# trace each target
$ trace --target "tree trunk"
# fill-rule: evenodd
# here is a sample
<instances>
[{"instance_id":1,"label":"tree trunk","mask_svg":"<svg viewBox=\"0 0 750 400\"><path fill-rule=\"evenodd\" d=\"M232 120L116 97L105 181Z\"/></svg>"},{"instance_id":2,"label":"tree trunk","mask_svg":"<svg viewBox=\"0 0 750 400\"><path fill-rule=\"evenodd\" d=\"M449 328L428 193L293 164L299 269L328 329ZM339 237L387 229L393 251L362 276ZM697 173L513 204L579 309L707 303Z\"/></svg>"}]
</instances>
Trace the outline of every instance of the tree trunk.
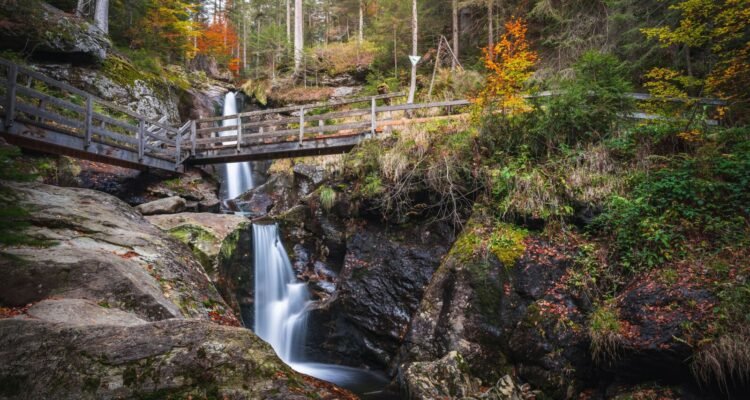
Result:
<instances>
[{"instance_id":1,"label":"tree trunk","mask_svg":"<svg viewBox=\"0 0 750 400\"><path fill-rule=\"evenodd\" d=\"M494 19L494 0L488 0L487 4L488 10L488 51L491 56L494 54L494 31L493 27Z\"/></svg>"},{"instance_id":2,"label":"tree trunk","mask_svg":"<svg viewBox=\"0 0 750 400\"><path fill-rule=\"evenodd\" d=\"M363 0L359 0L359 26L358 39L359 43L362 43L364 38L363 30L364 18L364 5Z\"/></svg>"},{"instance_id":3,"label":"tree trunk","mask_svg":"<svg viewBox=\"0 0 750 400\"><path fill-rule=\"evenodd\" d=\"M291 43L292 39L291 32L291 0L286 0L286 33L287 43Z\"/></svg>"},{"instance_id":4,"label":"tree trunk","mask_svg":"<svg viewBox=\"0 0 750 400\"><path fill-rule=\"evenodd\" d=\"M417 56L418 54L418 15L417 0L412 0L412 55ZM416 86L417 64L412 61L411 77L411 81L409 94L408 99L408 103L412 104L414 101L416 90Z\"/></svg>"},{"instance_id":5,"label":"tree trunk","mask_svg":"<svg viewBox=\"0 0 750 400\"><path fill-rule=\"evenodd\" d=\"M109 0L97 0L96 5L95 13L94 17L95 25L100 29L106 34L108 34L108 20Z\"/></svg>"},{"instance_id":6,"label":"tree trunk","mask_svg":"<svg viewBox=\"0 0 750 400\"><path fill-rule=\"evenodd\" d=\"M452 70L455 70L457 61L456 59L459 55L459 31L458 4L458 0L452 0L452 31L453 53L454 57L452 58L451 67Z\"/></svg>"},{"instance_id":7,"label":"tree trunk","mask_svg":"<svg viewBox=\"0 0 750 400\"><path fill-rule=\"evenodd\" d=\"M76 10L76 15L80 17L83 17L86 10L85 11L86 0L78 0Z\"/></svg>"},{"instance_id":8,"label":"tree trunk","mask_svg":"<svg viewBox=\"0 0 750 400\"><path fill-rule=\"evenodd\" d=\"M304 45L304 22L302 5L303 1L301 0L295 0L295 8L294 12L295 16L294 27L294 49L295 69L295 73L299 74L302 65Z\"/></svg>"}]
</instances>

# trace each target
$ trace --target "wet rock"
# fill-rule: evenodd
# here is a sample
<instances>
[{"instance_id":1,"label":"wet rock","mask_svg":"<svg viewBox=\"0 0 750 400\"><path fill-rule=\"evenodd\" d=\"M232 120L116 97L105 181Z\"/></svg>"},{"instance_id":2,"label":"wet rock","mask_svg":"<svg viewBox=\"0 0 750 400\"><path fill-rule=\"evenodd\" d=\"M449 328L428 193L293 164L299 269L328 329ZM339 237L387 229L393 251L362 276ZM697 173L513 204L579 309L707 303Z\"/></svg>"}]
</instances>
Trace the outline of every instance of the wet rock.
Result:
<instances>
[{"instance_id":1,"label":"wet rock","mask_svg":"<svg viewBox=\"0 0 750 400\"><path fill-rule=\"evenodd\" d=\"M398 379L406 398L411 399L436 399L445 398L503 400L519 400L534 399L535 395L528 385L518 385L510 375L506 375L499 379L496 384L488 390L481 386L481 382L467 373L467 366L458 352L451 351L439 360L427 362L417 362L406 365L399 373Z\"/></svg>"},{"instance_id":2,"label":"wet rock","mask_svg":"<svg viewBox=\"0 0 750 400\"><path fill-rule=\"evenodd\" d=\"M416 310L425 288L442 257L447 251L445 244L452 241L450 228L440 225L417 226L396 228L369 223L351 232L346 244L346 253L342 269L338 276L334 295L317 306L309 317L310 334L307 341L316 344L317 357L382 367L388 364L400 345L412 315Z\"/></svg>"},{"instance_id":3,"label":"wet rock","mask_svg":"<svg viewBox=\"0 0 750 400\"><path fill-rule=\"evenodd\" d=\"M111 46L109 39L102 31L84 20L73 17L51 6L45 2L34 0L4 2L0 12L0 48L18 51L29 51L35 59L53 60L80 63L100 63L104 61Z\"/></svg>"},{"instance_id":4,"label":"wet rock","mask_svg":"<svg viewBox=\"0 0 750 400\"><path fill-rule=\"evenodd\" d=\"M515 237L510 227L490 227L477 212L432 278L403 342L397 363L403 364L415 361L434 361L453 351L459 352L465 362L467 372L487 385L516 370L519 377L553 398L566 398L568 391L595 381L586 331L586 306L569 291L564 283L571 263L567 250L535 238ZM490 235L506 238L502 246L489 251Z\"/></svg>"},{"instance_id":5,"label":"wet rock","mask_svg":"<svg viewBox=\"0 0 750 400\"><path fill-rule=\"evenodd\" d=\"M21 228L16 232L22 244L0 248L0 271L3 275L0 285L0 306L18 307L50 298L84 298L131 312L140 318L150 321L168 318L210 318L210 312L231 316L230 311L188 248L146 221L140 214L116 198L96 191L56 187L35 183L19 183L1 182L3 193L12 193L11 197L3 196L1 206L8 207L9 203L28 211L16 220Z\"/></svg>"},{"instance_id":6,"label":"wet rock","mask_svg":"<svg viewBox=\"0 0 750 400\"><path fill-rule=\"evenodd\" d=\"M325 170L323 167L309 164L295 164L293 170L295 177L295 185L300 196L305 196L313 191L322 183L325 178Z\"/></svg>"},{"instance_id":7,"label":"wet rock","mask_svg":"<svg viewBox=\"0 0 750 400\"><path fill-rule=\"evenodd\" d=\"M175 214L183 211L186 207L186 200L178 196L174 196L142 204L136 207L136 210L143 215L170 214Z\"/></svg>"},{"instance_id":8,"label":"wet rock","mask_svg":"<svg viewBox=\"0 0 750 400\"><path fill-rule=\"evenodd\" d=\"M278 359L271 348L247 329L221 326L198 320L171 320L127 326L105 325L74 325L27 318L0 320L0 398L107 399L122 398L193 398L269 399L352 398L347 392L299 375Z\"/></svg>"},{"instance_id":9,"label":"wet rock","mask_svg":"<svg viewBox=\"0 0 750 400\"><path fill-rule=\"evenodd\" d=\"M675 277L665 278L657 271L636 276L616 299L616 313L620 329L613 338L615 343L610 354L605 354L599 365L604 369L613 372L620 378L627 378L635 380L645 380L659 378L671 381L691 381L692 376L688 360L692 359L698 343L705 339L706 331L695 327L707 326L715 318L714 310L720 300L704 285L708 278L700 268L684 265L678 270L673 270Z\"/></svg>"},{"instance_id":10,"label":"wet rock","mask_svg":"<svg viewBox=\"0 0 750 400\"><path fill-rule=\"evenodd\" d=\"M148 216L146 219L190 247L195 257L199 260L224 299L239 316L243 309L253 309L254 278L252 265L252 231L250 222L247 218L235 215L200 213L180 213L182 214ZM247 321L251 325L252 317L246 313Z\"/></svg>"}]
</instances>

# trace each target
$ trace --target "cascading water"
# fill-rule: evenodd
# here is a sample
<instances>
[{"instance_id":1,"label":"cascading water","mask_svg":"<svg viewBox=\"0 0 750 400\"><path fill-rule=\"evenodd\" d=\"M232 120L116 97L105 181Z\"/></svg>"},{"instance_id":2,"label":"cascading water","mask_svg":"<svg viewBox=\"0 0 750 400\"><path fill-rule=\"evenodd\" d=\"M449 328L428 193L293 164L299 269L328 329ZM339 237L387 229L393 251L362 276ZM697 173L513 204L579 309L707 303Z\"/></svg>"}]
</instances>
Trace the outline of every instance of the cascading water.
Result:
<instances>
[{"instance_id":1,"label":"cascading water","mask_svg":"<svg viewBox=\"0 0 750 400\"><path fill-rule=\"evenodd\" d=\"M329 381L358 393L368 399L392 398L382 391L388 382L384 375L361 369L328 364L315 363L305 360L304 352L308 312L307 307L310 302L310 294L306 284L297 280L286 252L281 242L277 224L254 224L255 292L254 304L255 312L254 331L258 336L271 345L281 359L297 371L324 380Z\"/></svg>"},{"instance_id":2,"label":"cascading water","mask_svg":"<svg viewBox=\"0 0 750 400\"><path fill-rule=\"evenodd\" d=\"M249 162L244 162L240 163L231 163L225 165L226 188L226 199L234 199L253 187L252 169ZM236 115L238 112L236 94L232 92L228 92L225 97L223 116ZM222 127L237 126L237 119L222 120ZM226 131L220 133L220 136L233 136L237 135L237 131ZM236 144L236 140L232 142L224 142L223 144L228 146Z\"/></svg>"},{"instance_id":3,"label":"cascading water","mask_svg":"<svg viewBox=\"0 0 750 400\"><path fill-rule=\"evenodd\" d=\"M279 240L277 225L262 225L254 224L255 281L255 313L254 330L258 336L270 344L282 360L288 363L299 361L304 345L304 340L307 302L309 301L309 293L305 284L297 281L285 250Z\"/></svg>"}]
</instances>

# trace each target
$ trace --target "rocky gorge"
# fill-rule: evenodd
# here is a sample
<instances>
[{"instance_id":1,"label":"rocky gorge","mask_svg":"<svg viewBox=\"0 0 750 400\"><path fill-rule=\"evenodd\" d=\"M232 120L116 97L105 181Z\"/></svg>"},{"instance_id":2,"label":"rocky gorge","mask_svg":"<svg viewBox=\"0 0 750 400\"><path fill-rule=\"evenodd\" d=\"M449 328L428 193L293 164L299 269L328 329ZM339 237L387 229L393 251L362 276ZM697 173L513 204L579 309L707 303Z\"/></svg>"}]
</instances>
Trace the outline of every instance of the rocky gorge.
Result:
<instances>
[{"instance_id":1,"label":"rocky gorge","mask_svg":"<svg viewBox=\"0 0 750 400\"><path fill-rule=\"evenodd\" d=\"M226 198L221 167L189 166L180 174L135 170L17 148L0 141L0 399L495 399L744 399L750 391L748 204L748 130L723 128L705 135L675 127L641 125L616 132L619 122L599 113L597 79L605 74L601 65L586 66L598 78L584 77L586 96L562 99L597 111L592 116L581 112L571 126L595 120L612 135L581 134L558 144L563 135L535 136L555 131L540 117L507 121L493 115L441 121L380 133L343 155L285 159L252 164L255 186L233 199ZM0 2L0 41L4 57L148 117L170 123L220 115L225 94L236 91L255 108L325 100L357 93L373 82L363 65L345 73L321 72L321 87L282 87L299 78L236 82L234 73L202 54L178 65L160 65L155 73L130 49L114 47L110 38L84 19L37 0ZM254 225L277 225L275 243L290 261L294 282L305 290L303 354L306 362L372 373L388 381L368 390L346 389L297 371L254 332L258 296ZM555 102L533 112L557 111Z\"/></svg>"}]
</instances>

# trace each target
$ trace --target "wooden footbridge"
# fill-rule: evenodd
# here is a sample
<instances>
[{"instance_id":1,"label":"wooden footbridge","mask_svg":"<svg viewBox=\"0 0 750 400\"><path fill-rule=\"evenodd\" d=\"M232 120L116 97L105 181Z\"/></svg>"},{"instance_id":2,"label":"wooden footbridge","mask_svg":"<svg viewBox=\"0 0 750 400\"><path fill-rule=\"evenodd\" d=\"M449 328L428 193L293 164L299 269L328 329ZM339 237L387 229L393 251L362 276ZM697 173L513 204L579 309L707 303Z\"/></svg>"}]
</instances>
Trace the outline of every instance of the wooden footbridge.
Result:
<instances>
[{"instance_id":1,"label":"wooden footbridge","mask_svg":"<svg viewBox=\"0 0 750 400\"><path fill-rule=\"evenodd\" d=\"M347 152L363 140L377 134L388 127L432 121L441 118L455 118L463 116L453 114L454 108L469 105L467 99L419 104L391 104L392 99L403 97L402 93L342 100L332 102L263 110L189 121L178 127L170 125L165 118L153 120L30 69L0 58L0 91L0 118L0 135L14 145L49 153L60 154L137 169L152 168L176 172L182 172L185 165L199 165L332 154ZM698 104L721 105L722 101L698 98ZM403 114L412 112L427 113L427 118L408 118ZM659 118L636 112L630 118L645 119ZM636 100L649 99L646 94L630 94ZM551 91L534 96L552 96Z\"/></svg>"},{"instance_id":2,"label":"wooden footbridge","mask_svg":"<svg viewBox=\"0 0 750 400\"><path fill-rule=\"evenodd\" d=\"M181 172L186 164L198 165L331 154L347 152L363 140L376 134L385 127L425 121L419 119L393 118L400 111L435 109L448 109L469 104L465 99L424 104L389 105L392 99L404 96L400 93L249 112L230 116L191 120L178 127L171 126L165 119L153 120L28 68L0 58L0 76L5 76L0 81L0 116L2 120L0 135L10 143L26 148L54 154L60 154L137 169L151 168ZM366 107L352 108L358 103Z\"/></svg>"}]
</instances>

